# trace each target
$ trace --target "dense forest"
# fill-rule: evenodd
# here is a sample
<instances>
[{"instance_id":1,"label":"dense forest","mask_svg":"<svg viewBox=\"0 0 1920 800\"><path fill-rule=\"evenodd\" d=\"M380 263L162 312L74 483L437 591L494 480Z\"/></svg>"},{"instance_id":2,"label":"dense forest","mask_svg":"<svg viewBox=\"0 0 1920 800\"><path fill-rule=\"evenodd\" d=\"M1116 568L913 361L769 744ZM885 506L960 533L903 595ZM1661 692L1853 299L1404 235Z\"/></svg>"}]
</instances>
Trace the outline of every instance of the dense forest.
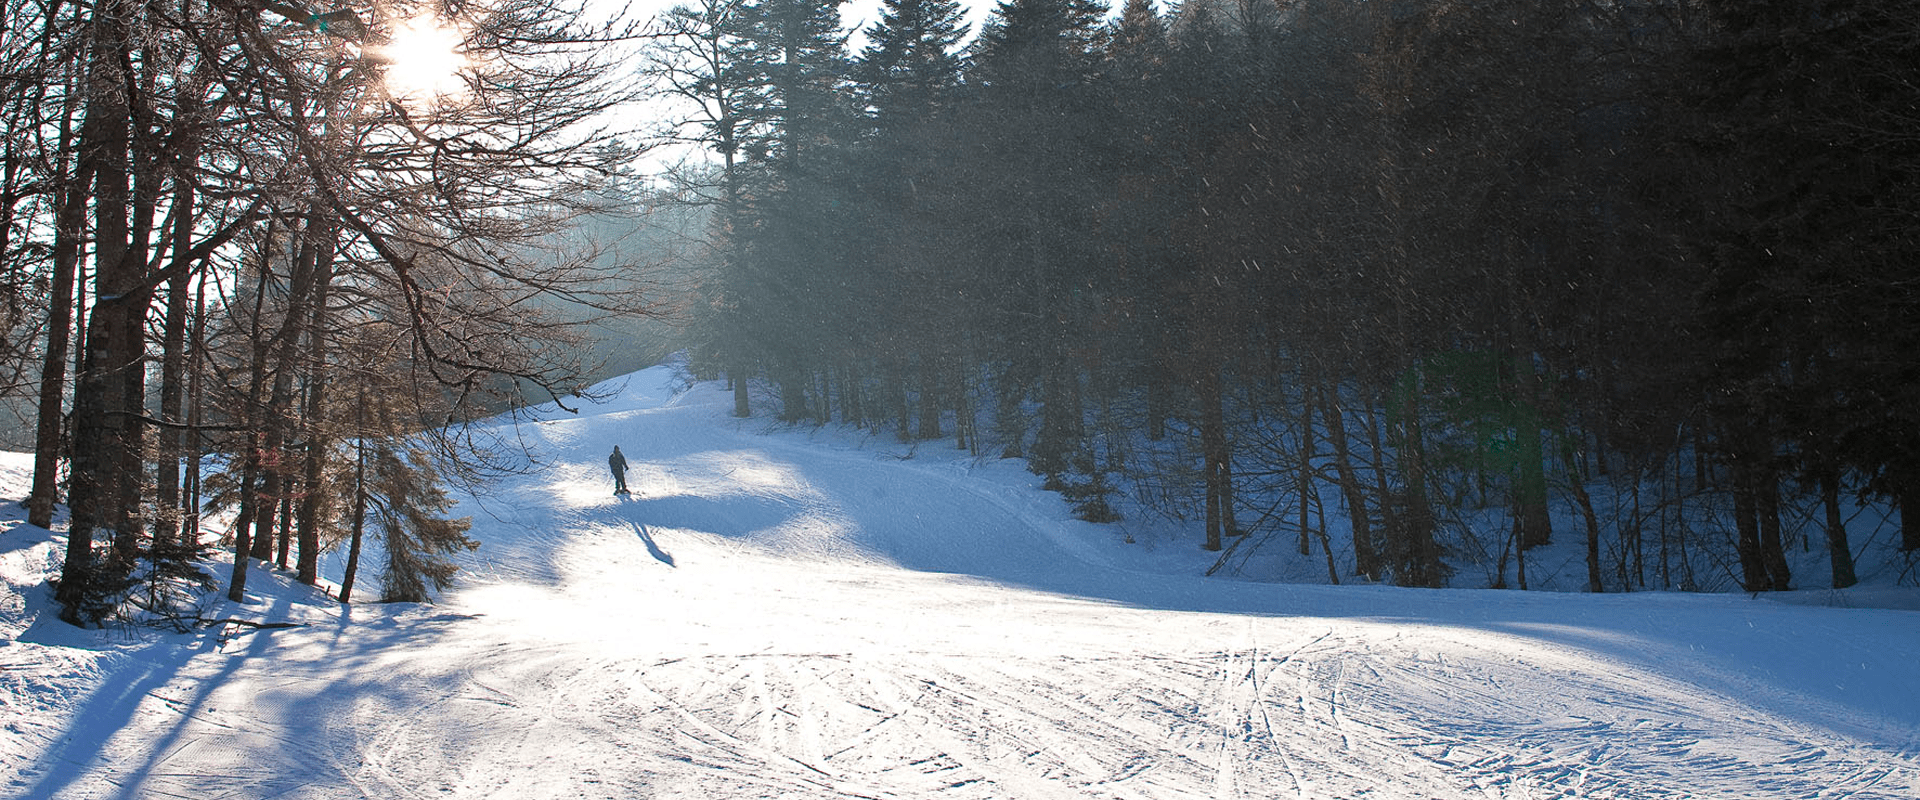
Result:
<instances>
[{"instance_id":1,"label":"dense forest","mask_svg":"<svg viewBox=\"0 0 1920 800\"><path fill-rule=\"evenodd\" d=\"M974 36L950 0L890 0L852 53L832 2L705 0L661 20L651 77L690 108L679 133L708 147L717 166L689 185L716 213L693 356L700 374L732 376L741 417L756 411L749 388L765 384L780 419L870 426L908 440L946 439L987 456L1023 457L1090 520L1112 520L1116 496L1204 525L1205 547L1222 550L1252 532L1325 552L1328 575L1441 587L1450 575L1438 528L1467 502L1502 509L1502 525L1476 536L1524 589L1525 552L1558 536L1585 539L1588 590L1696 587L1688 548L1729 541L1746 591L1856 582L1842 505L1920 503L1920 39L1920 7L1909 1L1585 0L1192 0L1171 9L1131 0L1114 15L1089 0L1005 0ZM1824 537L1832 576L1790 575L1784 542ZM1334 563L1327 515L1350 519L1352 563ZM1632 505L1602 524L1588 487L1603 486ZM1806 500L1819 523L1783 530L1782 504ZM1920 550L1920 520L1906 514L1900 548ZM1553 504L1575 509L1573 530L1554 530ZM1688 506L1718 509L1704 531Z\"/></svg>"},{"instance_id":2,"label":"dense forest","mask_svg":"<svg viewBox=\"0 0 1920 800\"><path fill-rule=\"evenodd\" d=\"M1091 521L1140 508L1199 523L1210 550L1258 538L1324 554L1328 577L1439 587L1450 580L1445 536L1464 505L1501 510L1499 530L1475 534L1525 588L1525 552L1559 537L1584 540L1589 590L1696 589L1688 547L1730 541L1741 586L1753 592L1856 581L1842 508L1920 503L1920 4L1912 0L1372 0L1204 0L1106 9L1091 0L1006 0L976 32L949 0L885 0L881 19L849 38L834 1L697 0L636 28L540 0L334 8L268 0L6 0L0 40L0 393L35 410L32 523L48 527L58 498L73 510L59 598L72 622L95 623L129 601L165 616L197 574L202 514L234 514L228 546L316 581L319 553L380 534L388 599L423 598L469 542L442 486L513 466L457 424L526 398L574 403L591 372L589 326L658 311L666 294L642 264L681 253L609 251L580 221L659 207L661 193L630 175L640 144L608 129L610 114L644 93L679 101L663 140L697 144L704 157L674 174L677 201L705 210L690 334L693 371L732 380L739 416L768 406L784 421L847 424L1026 461ZM458 83L426 92L393 80L418 19L452 26L461 59ZM1832 576L1789 575L1785 504L1817 509ZM1595 489L1631 499L1632 514L1596 514ZM1920 521L1902 515L1901 549L1920 552ZM1688 525L1688 509L1716 508L1711 531ZM240 597L249 559L237 558L230 587Z\"/></svg>"}]
</instances>

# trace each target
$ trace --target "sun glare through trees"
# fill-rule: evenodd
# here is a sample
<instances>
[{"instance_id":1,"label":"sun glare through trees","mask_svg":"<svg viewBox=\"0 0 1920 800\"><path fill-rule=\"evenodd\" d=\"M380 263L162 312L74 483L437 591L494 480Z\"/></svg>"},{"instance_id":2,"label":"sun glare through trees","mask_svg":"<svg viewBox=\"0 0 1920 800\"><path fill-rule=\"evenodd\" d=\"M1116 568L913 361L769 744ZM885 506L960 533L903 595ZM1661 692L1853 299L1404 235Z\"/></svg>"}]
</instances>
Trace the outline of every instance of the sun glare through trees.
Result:
<instances>
[{"instance_id":1,"label":"sun glare through trees","mask_svg":"<svg viewBox=\"0 0 1920 800\"><path fill-rule=\"evenodd\" d=\"M384 75L388 90L394 97L427 100L441 98L457 98L465 94L467 87L459 72L471 64L461 49L463 32L430 16L423 15L395 22L388 44L375 51L386 60Z\"/></svg>"}]
</instances>

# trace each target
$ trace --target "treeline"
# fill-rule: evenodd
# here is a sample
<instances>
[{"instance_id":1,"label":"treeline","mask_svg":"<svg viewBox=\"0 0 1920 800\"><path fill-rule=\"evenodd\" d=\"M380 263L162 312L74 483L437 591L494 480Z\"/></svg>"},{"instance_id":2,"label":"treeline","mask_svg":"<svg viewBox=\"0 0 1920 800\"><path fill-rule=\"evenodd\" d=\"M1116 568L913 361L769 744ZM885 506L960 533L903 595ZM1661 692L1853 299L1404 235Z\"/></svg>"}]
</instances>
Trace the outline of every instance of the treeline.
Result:
<instances>
[{"instance_id":1,"label":"treeline","mask_svg":"<svg viewBox=\"0 0 1920 800\"><path fill-rule=\"evenodd\" d=\"M695 368L734 379L738 415L749 415L749 378L766 379L783 420L834 420L1028 460L1091 519L1111 519L1114 491L1205 523L1205 547L1220 549L1249 531L1296 534L1303 555L1319 540L1330 573L1432 587L1449 580L1437 526L1468 498L1506 508L1507 526L1477 535L1506 583L1510 556L1526 585L1524 552L1551 539L1555 496L1582 521L1591 591L1694 586L1686 541L1648 530L1656 506L1724 500L1739 584L1756 592L1790 587L1780 509L1786 495L1819 497L1835 587L1855 582L1841 501L1920 503L1920 88L1920 6L1910 0L1473 0L1191 0L1170 10L1131 0L1113 18L1091 0L1005 0L973 39L949 0L891 0L850 53L833 2L702 0L660 20L652 77L697 110L680 130L718 154L712 179L698 187L718 211ZM1587 487L1606 475L1634 507L1604 534ZM1351 520L1351 546L1329 543L1325 487ZM1920 549L1920 521L1903 514L1902 549Z\"/></svg>"},{"instance_id":2,"label":"treeline","mask_svg":"<svg viewBox=\"0 0 1920 800\"><path fill-rule=\"evenodd\" d=\"M556 398L572 393L578 376L575 322L540 299L561 296L576 309L622 310L613 268L544 249L575 215L613 202L604 184L629 154L589 123L624 97L599 52L617 30L586 27L569 9L534 0L383 6L376 12L275 2L109 0L93 3L5 0L0 101L0 291L6 346L0 360L9 393L34 392L39 416L29 522L46 528L63 493L72 514L58 594L66 619L85 625L142 604L159 616L183 614L178 581L211 581L186 565L202 553L204 511L235 513L227 539L237 551L229 595L241 599L250 559L271 560L315 584L321 552L350 540L344 601L353 589L363 529L381 534L385 598L417 600L452 571L446 553L471 545L440 484L488 470L489 443L426 432L466 419L492 392L530 387ZM410 92L384 75L407 66L407 43L390 37L426 18L458 29L466 65L446 94Z\"/></svg>"}]
</instances>

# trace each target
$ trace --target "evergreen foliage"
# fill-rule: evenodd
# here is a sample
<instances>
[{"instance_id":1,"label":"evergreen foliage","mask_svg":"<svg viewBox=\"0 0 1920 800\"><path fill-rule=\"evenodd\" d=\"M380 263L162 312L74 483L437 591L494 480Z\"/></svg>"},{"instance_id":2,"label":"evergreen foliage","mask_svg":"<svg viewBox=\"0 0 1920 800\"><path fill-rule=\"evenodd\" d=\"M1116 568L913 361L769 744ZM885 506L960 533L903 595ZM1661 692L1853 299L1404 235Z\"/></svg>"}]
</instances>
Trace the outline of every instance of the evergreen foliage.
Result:
<instances>
[{"instance_id":1,"label":"evergreen foliage","mask_svg":"<svg viewBox=\"0 0 1920 800\"><path fill-rule=\"evenodd\" d=\"M1023 457L1088 518L1109 519L1123 506L1204 521L1207 548L1230 550L1276 540L1327 546L1323 485L1353 522L1352 561L1333 573L1431 587L1448 581L1441 528L1466 525L1463 507L1504 508L1511 528L1456 535L1499 561L1498 585L1526 586L1527 551L1555 539L1553 506L1579 512L1591 590L1698 586L1685 529L1646 540L1637 515L1617 533L1600 531L1585 485L1607 480L1637 501L1721 507L1725 540L1739 544L1735 579L1753 589L1788 589L1780 506L1785 491L1920 499L1914 368L1913 209L1916 18L1912 2L1773 3L1381 2L1193 0L1168 10L1129 0L1114 18L1083 0L1005 0L965 51L952 4L890 0L839 90L863 116L860 135L822 136L819 121L762 117L766 141L808 133L811 192L772 182L720 239L748 254L720 279L753 313L714 318L708 342L748 335L763 344L751 369L730 369L738 386L763 376L779 386L783 417L888 428L905 441L947 435L978 453ZM1852 581L1844 530L1829 525L1836 586ZM783 175L775 145L748 172Z\"/></svg>"},{"instance_id":2,"label":"evergreen foliage","mask_svg":"<svg viewBox=\"0 0 1920 800\"><path fill-rule=\"evenodd\" d=\"M470 518L449 519L441 515L453 506L426 454L414 449L380 446L374 448L368 465L367 488L383 537L385 559L381 573L384 602L425 602L431 599L430 591L445 590L458 567L448 556L479 546L464 535L471 526Z\"/></svg>"}]
</instances>

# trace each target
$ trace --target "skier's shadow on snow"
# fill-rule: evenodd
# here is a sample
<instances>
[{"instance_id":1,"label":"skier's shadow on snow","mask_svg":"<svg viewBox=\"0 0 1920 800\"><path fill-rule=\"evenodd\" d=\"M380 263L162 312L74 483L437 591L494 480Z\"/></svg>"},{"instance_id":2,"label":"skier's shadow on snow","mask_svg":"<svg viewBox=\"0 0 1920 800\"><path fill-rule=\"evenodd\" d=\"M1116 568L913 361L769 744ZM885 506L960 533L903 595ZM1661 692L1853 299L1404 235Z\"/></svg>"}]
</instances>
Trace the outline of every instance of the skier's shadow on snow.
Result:
<instances>
[{"instance_id":1,"label":"skier's shadow on snow","mask_svg":"<svg viewBox=\"0 0 1920 800\"><path fill-rule=\"evenodd\" d=\"M629 524L633 529L637 536L646 547L650 555L658 561L670 567L676 566L673 556L660 548L645 526L637 522L629 520Z\"/></svg>"},{"instance_id":2,"label":"skier's shadow on snow","mask_svg":"<svg viewBox=\"0 0 1920 800\"><path fill-rule=\"evenodd\" d=\"M681 529L703 531L733 539L751 538L757 532L773 529L788 523L797 515L805 511L804 505L798 501L774 497L729 497L720 499L684 494L680 495L634 497L615 506L614 513L630 524L643 520L645 525L665 529Z\"/></svg>"}]
</instances>

